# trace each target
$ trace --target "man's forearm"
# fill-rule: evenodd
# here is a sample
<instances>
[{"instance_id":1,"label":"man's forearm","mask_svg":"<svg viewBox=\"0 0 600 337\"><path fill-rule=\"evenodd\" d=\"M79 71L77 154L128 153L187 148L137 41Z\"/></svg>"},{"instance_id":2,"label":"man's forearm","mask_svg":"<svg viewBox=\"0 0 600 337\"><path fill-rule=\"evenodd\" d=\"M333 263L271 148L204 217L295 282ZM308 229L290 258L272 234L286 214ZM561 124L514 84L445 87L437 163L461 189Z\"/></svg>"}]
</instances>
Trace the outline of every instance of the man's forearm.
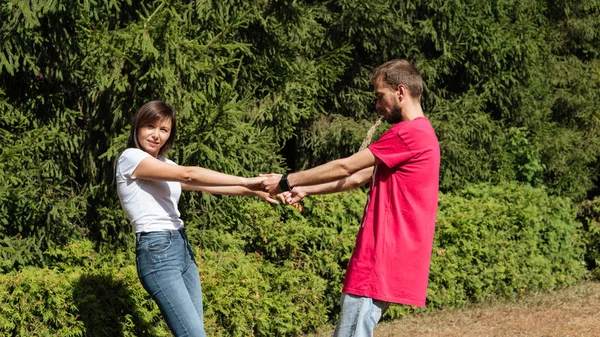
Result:
<instances>
[{"instance_id":1,"label":"man's forearm","mask_svg":"<svg viewBox=\"0 0 600 337\"><path fill-rule=\"evenodd\" d=\"M287 179L290 186L312 186L331 182L336 184L338 180L351 176L353 172L350 172L347 167L346 167L341 164L341 160L336 160L304 171L296 172L289 174Z\"/></svg>"},{"instance_id":2,"label":"man's forearm","mask_svg":"<svg viewBox=\"0 0 600 337\"><path fill-rule=\"evenodd\" d=\"M372 167L380 162L368 149L366 149L346 158L335 160L319 166L303 171L289 174L287 178L289 186L300 186L317 185L330 182L334 182L349 177L358 172L366 168Z\"/></svg>"},{"instance_id":3,"label":"man's forearm","mask_svg":"<svg viewBox=\"0 0 600 337\"><path fill-rule=\"evenodd\" d=\"M298 202L305 197L310 195L334 193L343 191L355 188L367 182L373 173L373 167L368 167L348 177L327 183L305 186L299 186L295 187L290 191L286 193L285 200L283 199L285 203L292 204Z\"/></svg>"},{"instance_id":4,"label":"man's forearm","mask_svg":"<svg viewBox=\"0 0 600 337\"><path fill-rule=\"evenodd\" d=\"M324 194L340 192L356 188L361 185L368 181L372 174L374 168L370 167L353 174L351 176L337 180L325 183L313 185L303 186L299 186L307 195Z\"/></svg>"}]
</instances>

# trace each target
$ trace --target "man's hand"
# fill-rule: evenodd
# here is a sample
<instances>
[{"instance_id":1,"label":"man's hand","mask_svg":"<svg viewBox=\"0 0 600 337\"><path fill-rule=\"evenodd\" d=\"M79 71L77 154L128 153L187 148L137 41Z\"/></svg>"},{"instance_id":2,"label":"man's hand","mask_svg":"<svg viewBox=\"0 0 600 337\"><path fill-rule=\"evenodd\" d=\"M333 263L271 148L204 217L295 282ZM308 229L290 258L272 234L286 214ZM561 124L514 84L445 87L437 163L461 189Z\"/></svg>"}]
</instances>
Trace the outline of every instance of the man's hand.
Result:
<instances>
[{"instance_id":1,"label":"man's hand","mask_svg":"<svg viewBox=\"0 0 600 337\"><path fill-rule=\"evenodd\" d=\"M272 173L270 174L261 174L260 177L264 178L261 185L263 190L271 195L276 195L282 192L280 188L279 187L279 181L281 180L282 174L276 174Z\"/></svg>"},{"instance_id":2,"label":"man's hand","mask_svg":"<svg viewBox=\"0 0 600 337\"><path fill-rule=\"evenodd\" d=\"M285 203L283 204L290 204L288 205L294 204L298 202L302 199L309 195L302 189L304 188L297 186L299 187L295 187L290 191L280 194L284 199L279 198Z\"/></svg>"}]
</instances>

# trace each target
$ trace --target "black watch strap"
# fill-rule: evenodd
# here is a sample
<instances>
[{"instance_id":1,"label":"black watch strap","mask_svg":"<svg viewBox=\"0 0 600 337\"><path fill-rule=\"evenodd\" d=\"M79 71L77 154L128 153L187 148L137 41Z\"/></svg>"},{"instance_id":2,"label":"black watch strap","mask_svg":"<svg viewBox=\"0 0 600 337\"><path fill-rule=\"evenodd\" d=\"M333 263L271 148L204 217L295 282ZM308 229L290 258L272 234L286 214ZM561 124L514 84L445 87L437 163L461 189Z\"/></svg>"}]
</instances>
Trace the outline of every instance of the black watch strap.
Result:
<instances>
[{"instance_id":1,"label":"black watch strap","mask_svg":"<svg viewBox=\"0 0 600 337\"><path fill-rule=\"evenodd\" d=\"M294 188L290 186L287 179L288 175L288 172L281 177L281 178L279 182L279 186L282 192L287 192Z\"/></svg>"}]
</instances>

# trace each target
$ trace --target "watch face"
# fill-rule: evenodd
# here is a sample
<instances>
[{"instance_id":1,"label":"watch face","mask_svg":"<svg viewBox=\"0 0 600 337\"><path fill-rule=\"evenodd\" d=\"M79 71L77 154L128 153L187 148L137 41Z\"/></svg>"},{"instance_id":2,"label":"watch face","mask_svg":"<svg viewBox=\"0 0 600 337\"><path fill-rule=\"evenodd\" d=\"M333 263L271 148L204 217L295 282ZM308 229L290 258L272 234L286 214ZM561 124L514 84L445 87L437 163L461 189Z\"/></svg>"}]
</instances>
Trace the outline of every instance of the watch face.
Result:
<instances>
[{"instance_id":1,"label":"watch face","mask_svg":"<svg viewBox=\"0 0 600 337\"><path fill-rule=\"evenodd\" d=\"M283 175L279 182L279 186L281 190L285 192L290 190L289 185L287 179L287 174Z\"/></svg>"}]
</instances>

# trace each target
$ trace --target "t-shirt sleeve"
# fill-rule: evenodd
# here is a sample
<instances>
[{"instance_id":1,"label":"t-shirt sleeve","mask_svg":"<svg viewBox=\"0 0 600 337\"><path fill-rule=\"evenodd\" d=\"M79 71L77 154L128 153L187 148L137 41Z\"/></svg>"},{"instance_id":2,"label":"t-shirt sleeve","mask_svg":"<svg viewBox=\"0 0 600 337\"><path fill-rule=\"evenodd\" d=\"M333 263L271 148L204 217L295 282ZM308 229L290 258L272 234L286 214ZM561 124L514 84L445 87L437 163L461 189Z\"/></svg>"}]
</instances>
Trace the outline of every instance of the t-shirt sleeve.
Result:
<instances>
[{"instance_id":1,"label":"t-shirt sleeve","mask_svg":"<svg viewBox=\"0 0 600 337\"><path fill-rule=\"evenodd\" d=\"M378 140L368 147L374 155L384 163L387 167L391 168L400 165L414 156L413 152L409 148L401 137L399 132L392 130L387 132Z\"/></svg>"},{"instance_id":2,"label":"t-shirt sleeve","mask_svg":"<svg viewBox=\"0 0 600 337\"><path fill-rule=\"evenodd\" d=\"M131 148L125 150L121 155L118 160L117 169L118 173L122 175L123 178L128 179L132 179L131 175L135 170L141 161L146 158L151 156L150 154L140 149Z\"/></svg>"}]
</instances>

